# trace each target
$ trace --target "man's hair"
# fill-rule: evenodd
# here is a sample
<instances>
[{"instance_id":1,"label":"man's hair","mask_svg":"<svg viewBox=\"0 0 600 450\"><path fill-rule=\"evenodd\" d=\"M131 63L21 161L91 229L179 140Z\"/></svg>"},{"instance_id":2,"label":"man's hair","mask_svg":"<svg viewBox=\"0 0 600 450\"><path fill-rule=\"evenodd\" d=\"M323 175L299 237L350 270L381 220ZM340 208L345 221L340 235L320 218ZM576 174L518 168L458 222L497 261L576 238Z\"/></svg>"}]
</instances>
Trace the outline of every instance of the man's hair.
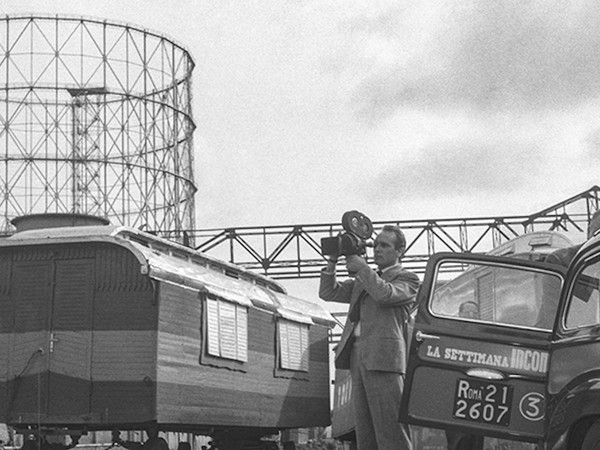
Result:
<instances>
[{"instance_id":1,"label":"man's hair","mask_svg":"<svg viewBox=\"0 0 600 450\"><path fill-rule=\"evenodd\" d=\"M588 224L588 239L592 238L595 234L597 234L600 229L600 210L597 210L591 217Z\"/></svg>"},{"instance_id":2,"label":"man's hair","mask_svg":"<svg viewBox=\"0 0 600 450\"><path fill-rule=\"evenodd\" d=\"M475 306L479 311L479 305L475 301L471 301L469 300L464 302L459 305L459 312L460 312L464 311L465 307L470 306Z\"/></svg>"},{"instance_id":3,"label":"man's hair","mask_svg":"<svg viewBox=\"0 0 600 450\"><path fill-rule=\"evenodd\" d=\"M389 232L394 234L396 238L396 242L395 249L401 252L401 256L403 256L406 250L406 239L404 234L398 226L392 225L384 225L381 232Z\"/></svg>"}]
</instances>

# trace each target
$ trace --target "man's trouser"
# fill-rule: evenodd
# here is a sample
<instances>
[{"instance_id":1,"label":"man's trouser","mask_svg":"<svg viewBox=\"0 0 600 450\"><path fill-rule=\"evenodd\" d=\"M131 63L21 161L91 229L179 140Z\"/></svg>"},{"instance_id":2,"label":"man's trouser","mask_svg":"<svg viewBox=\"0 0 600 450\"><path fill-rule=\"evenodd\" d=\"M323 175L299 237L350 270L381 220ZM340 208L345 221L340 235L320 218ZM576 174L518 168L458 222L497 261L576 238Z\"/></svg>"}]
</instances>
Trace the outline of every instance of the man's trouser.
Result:
<instances>
[{"instance_id":1,"label":"man's trouser","mask_svg":"<svg viewBox=\"0 0 600 450\"><path fill-rule=\"evenodd\" d=\"M404 384L404 375L392 372L367 370L362 363L360 356L360 340L357 340L353 346L351 358L352 396L358 450L412 450L408 426L399 422L400 403Z\"/></svg>"}]
</instances>

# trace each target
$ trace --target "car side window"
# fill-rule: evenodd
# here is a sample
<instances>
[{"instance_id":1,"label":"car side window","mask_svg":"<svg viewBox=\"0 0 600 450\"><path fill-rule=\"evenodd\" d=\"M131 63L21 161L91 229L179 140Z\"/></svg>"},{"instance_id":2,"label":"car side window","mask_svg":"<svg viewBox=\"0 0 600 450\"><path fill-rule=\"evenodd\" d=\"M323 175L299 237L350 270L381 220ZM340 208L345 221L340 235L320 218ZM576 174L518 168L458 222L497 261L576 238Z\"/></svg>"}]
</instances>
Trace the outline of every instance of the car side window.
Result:
<instances>
[{"instance_id":1,"label":"car side window","mask_svg":"<svg viewBox=\"0 0 600 450\"><path fill-rule=\"evenodd\" d=\"M556 274L526 268L487 263L478 263L466 265L443 261L438 268L436 284L430 303L430 310L433 315L453 319L487 322L504 325L551 330L555 319L562 282ZM463 272L450 278L460 268L464 268Z\"/></svg>"},{"instance_id":2,"label":"car side window","mask_svg":"<svg viewBox=\"0 0 600 450\"><path fill-rule=\"evenodd\" d=\"M600 257L594 261L592 261L581 270L576 277L573 287L569 296L568 308L565 320L565 327L568 329L583 328L600 324L600 294L599 290L600 270Z\"/></svg>"}]
</instances>

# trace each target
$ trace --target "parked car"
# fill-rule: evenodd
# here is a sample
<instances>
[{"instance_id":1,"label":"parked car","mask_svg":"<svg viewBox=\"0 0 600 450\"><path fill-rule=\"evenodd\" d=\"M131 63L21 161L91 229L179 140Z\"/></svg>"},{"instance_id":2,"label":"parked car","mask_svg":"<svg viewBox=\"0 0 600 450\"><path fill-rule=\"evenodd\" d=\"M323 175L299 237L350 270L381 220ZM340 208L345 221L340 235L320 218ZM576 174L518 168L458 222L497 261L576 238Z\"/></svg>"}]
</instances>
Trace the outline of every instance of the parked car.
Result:
<instances>
[{"instance_id":1,"label":"parked car","mask_svg":"<svg viewBox=\"0 0 600 450\"><path fill-rule=\"evenodd\" d=\"M429 260L418 300L419 305L412 336L405 389L402 404L401 420L416 425L534 443L545 449L592 449L600 444L600 236L588 242L580 249L568 269L532 259L509 256L444 253L436 254ZM458 313L465 302L476 303L478 314L463 317Z\"/></svg>"}]
</instances>

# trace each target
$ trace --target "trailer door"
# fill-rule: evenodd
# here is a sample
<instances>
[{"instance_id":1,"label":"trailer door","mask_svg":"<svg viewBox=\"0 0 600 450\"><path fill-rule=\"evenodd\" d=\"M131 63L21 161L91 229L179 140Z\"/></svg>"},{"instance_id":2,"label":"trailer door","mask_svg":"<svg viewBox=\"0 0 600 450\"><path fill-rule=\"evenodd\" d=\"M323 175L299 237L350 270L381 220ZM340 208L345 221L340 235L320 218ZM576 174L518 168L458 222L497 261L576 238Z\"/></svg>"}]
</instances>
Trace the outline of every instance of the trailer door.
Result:
<instances>
[{"instance_id":1,"label":"trailer door","mask_svg":"<svg viewBox=\"0 0 600 450\"><path fill-rule=\"evenodd\" d=\"M555 266L510 258L449 253L432 256L428 264L425 279L419 294L417 315L411 341L405 391L402 401L401 420L412 424L510 439L538 442L545 434L545 405L549 350L553 322L546 318L555 316L563 280L562 269Z\"/></svg>"},{"instance_id":2,"label":"trailer door","mask_svg":"<svg viewBox=\"0 0 600 450\"><path fill-rule=\"evenodd\" d=\"M50 329L48 339L49 369L49 393L48 414L52 416L61 415L68 415L71 419L89 413L91 393L91 348L92 312L94 285L94 259L55 260L55 278Z\"/></svg>"},{"instance_id":3,"label":"trailer door","mask_svg":"<svg viewBox=\"0 0 600 450\"><path fill-rule=\"evenodd\" d=\"M51 305L53 268L50 260L30 260L25 258L14 261L11 280L10 299L13 322L10 338L10 348L8 360L8 388L6 412L9 421L25 421L33 419L40 414L46 414L47 390L47 345L49 321L49 313Z\"/></svg>"},{"instance_id":4,"label":"trailer door","mask_svg":"<svg viewBox=\"0 0 600 450\"><path fill-rule=\"evenodd\" d=\"M90 378L91 356L91 313L93 289L93 259L52 260L40 258L41 260L16 260L13 266L11 300L14 317L13 332L11 336L9 361L7 415L12 421L51 420L81 420L81 416L90 413L91 382Z\"/></svg>"}]
</instances>

